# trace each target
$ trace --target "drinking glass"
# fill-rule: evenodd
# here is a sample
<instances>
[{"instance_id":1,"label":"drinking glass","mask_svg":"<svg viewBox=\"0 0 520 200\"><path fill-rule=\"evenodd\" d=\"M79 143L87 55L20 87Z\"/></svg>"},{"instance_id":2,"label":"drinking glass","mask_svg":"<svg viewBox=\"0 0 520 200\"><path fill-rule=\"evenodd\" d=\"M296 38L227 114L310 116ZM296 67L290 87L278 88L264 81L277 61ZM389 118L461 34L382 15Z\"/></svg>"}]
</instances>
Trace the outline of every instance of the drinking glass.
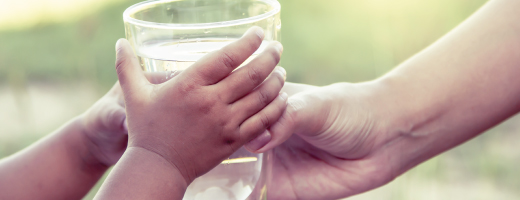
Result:
<instances>
[{"instance_id":1,"label":"drinking glass","mask_svg":"<svg viewBox=\"0 0 520 200\"><path fill-rule=\"evenodd\" d=\"M260 47L244 64L248 62L262 51L270 41L281 41L280 3L275 0L154 0L136 4L128 8L123 14L125 25L126 37L134 49L142 68L146 72L164 72L169 77L181 72L209 52L217 50L238 39L252 26L259 26L265 30L265 38ZM241 147L226 160L204 175L194 180L185 193L184 200L217 199L243 200L248 199L266 199L266 187L271 171L271 153L257 154L251 153Z\"/></svg>"}]
</instances>

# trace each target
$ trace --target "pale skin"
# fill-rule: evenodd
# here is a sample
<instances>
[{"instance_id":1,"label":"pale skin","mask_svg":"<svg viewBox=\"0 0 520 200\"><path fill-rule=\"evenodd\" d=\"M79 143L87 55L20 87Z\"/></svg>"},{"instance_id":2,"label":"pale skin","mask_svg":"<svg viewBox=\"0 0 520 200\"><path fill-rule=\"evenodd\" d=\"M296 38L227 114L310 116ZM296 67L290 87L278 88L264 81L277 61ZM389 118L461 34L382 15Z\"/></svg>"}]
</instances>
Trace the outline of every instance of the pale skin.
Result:
<instances>
[{"instance_id":1,"label":"pale skin","mask_svg":"<svg viewBox=\"0 0 520 200\"><path fill-rule=\"evenodd\" d=\"M68 122L48 136L27 148L15 154L0 160L0 199L81 199L99 179L109 167L116 163L126 149L127 133L125 122L126 118L121 90L117 82L112 89L86 112Z\"/></svg>"},{"instance_id":2,"label":"pale skin","mask_svg":"<svg viewBox=\"0 0 520 200\"><path fill-rule=\"evenodd\" d=\"M247 148L255 152L264 152L272 148L274 156L272 183L268 187L268 199L337 199L361 193L384 185L411 168L478 135L520 111L520 20L520 0L495 0L489 2L471 17L444 37L379 79L358 84L340 83L322 87L287 83L284 89L290 96L287 109L281 119L271 127L264 139L247 144Z\"/></svg>"},{"instance_id":3,"label":"pale skin","mask_svg":"<svg viewBox=\"0 0 520 200\"><path fill-rule=\"evenodd\" d=\"M188 185L197 177L212 169L236 150L262 133L280 118L286 108L287 94L281 92L285 78L285 69L277 67L282 51L282 45L275 41L253 60L239 69L233 71L258 49L264 37L263 31L259 27L254 27L244 34L242 38L218 51L209 54L178 75L163 83L153 84L145 77L127 40L122 39L117 42L116 69L124 95L129 127L129 136L127 149L106 180L97 194L95 199L182 199Z\"/></svg>"}]
</instances>

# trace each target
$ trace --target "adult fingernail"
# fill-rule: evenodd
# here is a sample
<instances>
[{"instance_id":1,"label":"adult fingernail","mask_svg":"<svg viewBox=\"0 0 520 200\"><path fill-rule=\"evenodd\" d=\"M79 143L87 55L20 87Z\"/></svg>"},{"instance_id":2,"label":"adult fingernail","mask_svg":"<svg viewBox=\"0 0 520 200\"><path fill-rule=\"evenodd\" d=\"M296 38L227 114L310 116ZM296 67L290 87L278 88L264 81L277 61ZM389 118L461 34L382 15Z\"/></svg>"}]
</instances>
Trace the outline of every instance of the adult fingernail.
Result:
<instances>
[{"instance_id":1,"label":"adult fingernail","mask_svg":"<svg viewBox=\"0 0 520 200\"><path fill-rule=\"evenodd\" d=\"M285 92L284 92L280 94L280 98L284 99L282 100L287 100L288 98L288 94Z\"/></svg>"},{"instance_id":2,"label":"adult fingernail","mask_svg":"<svg viewBox=\"0 0 520 200\"><path fill-rule=\"evenodd\" d=\"M271 141L271 134L266 130L260 135L256 138L252 140L246 144L246 148L251 151L257 151Z\"/></svg>"}]
</instances>

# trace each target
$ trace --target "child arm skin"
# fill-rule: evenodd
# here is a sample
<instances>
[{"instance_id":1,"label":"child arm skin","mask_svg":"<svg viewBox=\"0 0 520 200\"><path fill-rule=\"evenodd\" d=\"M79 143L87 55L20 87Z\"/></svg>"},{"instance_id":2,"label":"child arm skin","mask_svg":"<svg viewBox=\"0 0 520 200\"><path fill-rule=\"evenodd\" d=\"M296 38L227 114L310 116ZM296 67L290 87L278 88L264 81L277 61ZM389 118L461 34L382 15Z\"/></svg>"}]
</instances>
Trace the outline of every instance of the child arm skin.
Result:
<instances>
[{"instance_id":1,"label":"child arm skin","mask_svg":"<svg viewBox=\"0 0 520 200\"><path fill-rule=\"evenodd\" d=\"M127 40L119 40L116 46L117 52L116 70L124 93L129 127L129 141L127 150L111 172L98 193L95 199L182 199L187 186L197 177L212 169L244 144L263 132L281 116L286 106L287 94L279 94L285 79L285 71L281 68L275 68L279 61L282 50L281 43L273 43L249 63L234 71L243 62L258 49L263 39L263 31L257 27L249 30L242 38L218 51L209 54L178 75L161 84L151 84L144 76Z\"/></svg>"},{"instance_id":2,"label":"child arm skin","mask_svg":"<svg viewBox=\"0 0 520 200\"><path fill-rule=\"evenodd\" d=\"M74 118L46 137L15 154L0 160L0 199L81 199L99 179L110 166L116 163L126 148L127 138L125 123L125 113L122 92L117 82L110 91L83 114Z\"/></svg>"}]
</instances>

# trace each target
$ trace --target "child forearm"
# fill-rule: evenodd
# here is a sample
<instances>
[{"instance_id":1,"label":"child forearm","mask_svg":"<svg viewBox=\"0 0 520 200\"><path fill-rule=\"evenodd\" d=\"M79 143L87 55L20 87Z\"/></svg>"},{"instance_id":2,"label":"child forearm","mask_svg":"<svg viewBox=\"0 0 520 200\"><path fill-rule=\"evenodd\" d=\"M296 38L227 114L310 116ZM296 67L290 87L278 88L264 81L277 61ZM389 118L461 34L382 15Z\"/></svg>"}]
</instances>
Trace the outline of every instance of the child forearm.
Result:
<instances>
[{"instance_id":1,"label":"child forearm","mask_svg":"<svg viewBox=\"0 0 520 200\"><path fill-rule=\"evenodd\" d=\"M0 199L81 199L91 188L109 167L97 161L90 148L92 145L82 131L82 126L79 116L64 125L53 133L27 148L15 154L0 161Z\"/></svg>"}]
</instances>

